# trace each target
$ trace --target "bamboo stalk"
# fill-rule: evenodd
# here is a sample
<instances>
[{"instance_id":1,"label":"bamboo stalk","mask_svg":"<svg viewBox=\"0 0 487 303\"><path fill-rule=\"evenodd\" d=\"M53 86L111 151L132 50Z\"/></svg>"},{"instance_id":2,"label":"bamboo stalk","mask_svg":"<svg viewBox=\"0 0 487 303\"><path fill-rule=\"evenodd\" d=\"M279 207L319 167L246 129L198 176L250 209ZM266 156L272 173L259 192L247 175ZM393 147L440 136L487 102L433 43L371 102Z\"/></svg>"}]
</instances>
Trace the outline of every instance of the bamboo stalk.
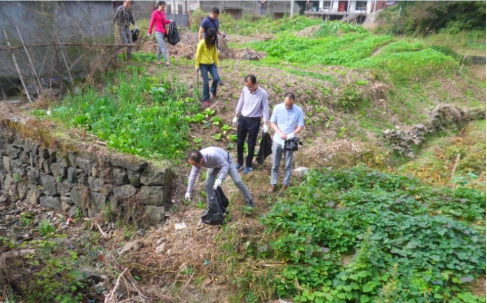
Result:
<instances>
[{"instance_id":1,"label":"bamboo stalk","mask_svg":"<svg viewBox=\"0 0 487 303\"><path fill-rule=\"evenodd\" d=\"M32 101L26 85L24 81L19 67L14 53L12 51L11 55L15 66L22 84L25 92L30 103L31 102L32 104ZM6 39L7 44L10 48L11 45L7 34L5 30L3 30L4 35Z\"/></svg>"},{"instance_id":2,"label":"bamboo stalk","mask_svg":"<svg viewBox=\"0 0 487 303\"><path fill-rule=\"evenodd\" d=\"M450 183L452 183L456 169L460 159L460 153L459 153L456 158L454 166L452 170L450 181Z\"/></svg>"},{"instance_id":3,"label":"bamboo stalk","mask_svg":"<svg viewBox=\"0 0 487 303\"><path fill-rule=\"evenodd\" d=\"M74 83L70 70L70 68L67 61L66 57L62 48L60 48L61 54L63 58L70 80L71 84L75 84ZM56 37L56 39L58 43L58 45L60 44L59 41L58 37Z\"/></svg>"},{"instance_id":4,"label":"bamboo stalk","mask_svg":"<svg viewBox=\"0 0 487 303\"><path fill-rule=\"evenodd\" d=\"M30 55L24 42L23 38L19 29L17 25L15 25L16 28L20 38L22 44L24 48L24 50L29 61L29 63L32 69L36 86L37 95L40 96L40 92L39 88L41 88L41 84L39 76L38 76L33 63Z\"/></svg>"}]
</instances>

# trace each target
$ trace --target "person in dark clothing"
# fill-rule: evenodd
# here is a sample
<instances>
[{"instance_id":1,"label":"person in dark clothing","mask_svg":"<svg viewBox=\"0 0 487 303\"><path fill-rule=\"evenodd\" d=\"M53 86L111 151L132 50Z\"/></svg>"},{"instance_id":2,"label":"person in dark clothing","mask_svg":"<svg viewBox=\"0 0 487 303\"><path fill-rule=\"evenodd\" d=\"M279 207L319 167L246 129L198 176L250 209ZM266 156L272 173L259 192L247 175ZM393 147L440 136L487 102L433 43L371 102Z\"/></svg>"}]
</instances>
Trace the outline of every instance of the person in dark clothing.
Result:
<instances>
[{"instance_id":1,"label":"person in dark clothing","mask_svg":"<svg viewBox=\"0 0 487 303\"><path fill-rule=\"evenodd\" d=\"M132 14L131 7L131 1L124 1L123 5L118 8L115 13L113 21L117 25L122 44L133 44L132 38L132 34L130 30L130 24L133 24L136 29L139 29L136 25ZM131 53L132 49L131 47L127 47L127 59L131 61Z\"/></svg>"}]
</instances>

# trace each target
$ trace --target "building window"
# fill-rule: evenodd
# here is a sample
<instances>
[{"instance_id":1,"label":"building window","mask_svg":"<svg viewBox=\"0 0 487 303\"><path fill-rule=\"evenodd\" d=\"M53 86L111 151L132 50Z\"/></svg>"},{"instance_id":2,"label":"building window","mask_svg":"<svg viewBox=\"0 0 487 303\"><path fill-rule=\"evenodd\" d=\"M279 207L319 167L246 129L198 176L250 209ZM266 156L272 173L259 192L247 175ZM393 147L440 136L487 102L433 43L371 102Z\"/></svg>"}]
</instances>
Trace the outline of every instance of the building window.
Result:
<instances>
[{"instance_id":1,"label":"building window","mask_svg":"<svg viewBox=\"0 0 487 303\"><path fill-rule=\"evenodd\" d=\"M324 0L322 9L327 10L331 9L331 1L325 1Z\"/></svg>"},{"instance_id":2,"label":"building window","mask_svg":"<svg viewBox=\"0 0 487 303\"><path fill-rule=\"evenodd\" d=\"M356 4L356 10L358 10L365 11L367 8L367 1L357 1Z\"/></svg>"}]
</instances>

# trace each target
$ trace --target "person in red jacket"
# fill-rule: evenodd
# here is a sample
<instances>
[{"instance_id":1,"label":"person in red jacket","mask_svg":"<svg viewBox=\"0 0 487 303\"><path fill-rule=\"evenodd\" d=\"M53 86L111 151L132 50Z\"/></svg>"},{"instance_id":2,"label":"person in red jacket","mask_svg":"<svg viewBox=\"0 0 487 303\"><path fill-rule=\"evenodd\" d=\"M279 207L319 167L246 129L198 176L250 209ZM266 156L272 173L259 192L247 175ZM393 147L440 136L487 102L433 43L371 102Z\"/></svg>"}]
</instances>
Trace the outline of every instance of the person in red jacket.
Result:
<instances>
[{"instance_id":1,"label":"person in red jacket","mask_svg":"<svg viewBox=\"0 0 487 303\"><path fill-rule=\"evenodd\" d=\"M157 63L161 65L161 55L165 56L164 57L166 66L170 65L168 54L164 39L167 34L166 27L172 20L166 19L165 11L166 5L165 1L160 1L156 4L158 8L152 13L152 15L148 31L148 36L151 36L153 29L155 25L155 36L159 46L157 54Z\"/></svg>"}]
</instances>

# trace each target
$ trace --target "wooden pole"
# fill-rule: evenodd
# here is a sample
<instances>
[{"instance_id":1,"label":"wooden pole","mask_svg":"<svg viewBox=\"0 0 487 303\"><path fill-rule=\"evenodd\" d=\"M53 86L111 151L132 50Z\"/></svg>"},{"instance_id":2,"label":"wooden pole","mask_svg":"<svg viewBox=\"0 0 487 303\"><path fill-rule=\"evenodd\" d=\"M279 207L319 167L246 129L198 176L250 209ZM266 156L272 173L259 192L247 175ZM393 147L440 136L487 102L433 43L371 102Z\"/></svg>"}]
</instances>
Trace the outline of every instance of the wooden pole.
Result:
<instances>
[{"instance_id":1,"label":"wooden pole","mask_svg":"<svg viewBox=\"0 0 487 303\"><path fill-rule=\"evenodd\" d=\"M21 42L24 47L25 52L28 59L33 72L34 78L36 83L36 87L37 95L40 96L40 92L39 88L41 88L41 84L40 79L37 74L33 63L31 59L30 55L25 44L20 31L17 25L15 25L20 38Z\"/></svg>"},{"instance_id":2,"label":"wooden pole","mask_svg":"<svg viewBox=\"0 0 487 303\"><path fill-rule=\"evenodd\" d=\"M12 51L11 55L15 66L17 71L23 87L29 101L30 102L32 102L32 100L29 93L26 85L22 77L21 71L17 63L17 61L14 53ZM11 45L7 34L5 30L3 30L3 32L7 42L7 44L10 48Z\"/></svg>"}]
</instances>

